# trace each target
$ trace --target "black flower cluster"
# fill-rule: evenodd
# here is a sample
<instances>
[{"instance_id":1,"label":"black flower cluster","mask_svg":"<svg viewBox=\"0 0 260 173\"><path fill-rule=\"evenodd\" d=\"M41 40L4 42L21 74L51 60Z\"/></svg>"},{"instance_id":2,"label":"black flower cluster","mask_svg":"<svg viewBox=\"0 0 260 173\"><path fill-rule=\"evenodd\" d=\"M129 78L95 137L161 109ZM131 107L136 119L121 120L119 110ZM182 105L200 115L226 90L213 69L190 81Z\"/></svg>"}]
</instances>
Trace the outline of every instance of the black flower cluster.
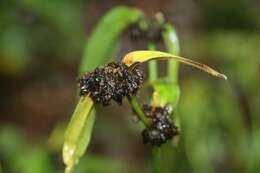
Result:
<instances>
[{"instance_id":1,"label":"black flower cluster","mask_svg":"<svg viewBox=\"0 0 260 173\"><path fill-rule=\"evenodd\" d=\"M162 33L164 30L164 23L162 23L158 22L155 18L141 18L140 20L130 26L130 38L133 40L146 40L150 41L157 42L162 40ZM141 26L141 23L146 23L146 26Z\"/></svg>"},{"instance_id":2,"label":"black flower cluster","mask_svg":"<svg viewBox=\"0 0 260 173\"><path fill-rule=\"evenodd\" d=\"M178 130L176 126L174 124L169 115L170 115L171 111L168 106L162 107L151 107L153 106L144 105L143 107L143 111L147 117L152 119L152 124L148 127L142 131L142 135L144 144L149 143L153 145L159 146L165 143L166 143L167 140L171 139L178 134Z\"/></svg>"},{"instance_id":3,"label":"black flower cluster","mask_svg":"<svg viewBox=\"0 0 260 173\"><path fill-rule=\"evenodd\" d=\"M141 27L137 24L133 24L130 28L130 35L131 39L136 40L147 40L157 42L157 41L161 41L162 39L161 33L163 32L164 28L158 25L152 24L149 25L148 29L145 30L140 28Z\"/></svg>"},{"instance_id":4,"label":"black flower cluster","mask_svg":"<svg viewBox=\"0 0 260 173\"><path fill-rule=\"evenodd\" d=\"M112 62L103 67L97 68L92 72L84 74L78 81L80 89L80 96L84 96L89 94L93 101L97 103L105 105L109 105L111 99L121 104L123 97L127 96L131 96L135 94L140 87L143 81L143 75L137 68L131 69L123 63L118 63Z\"/></svg>"}]
</instances>

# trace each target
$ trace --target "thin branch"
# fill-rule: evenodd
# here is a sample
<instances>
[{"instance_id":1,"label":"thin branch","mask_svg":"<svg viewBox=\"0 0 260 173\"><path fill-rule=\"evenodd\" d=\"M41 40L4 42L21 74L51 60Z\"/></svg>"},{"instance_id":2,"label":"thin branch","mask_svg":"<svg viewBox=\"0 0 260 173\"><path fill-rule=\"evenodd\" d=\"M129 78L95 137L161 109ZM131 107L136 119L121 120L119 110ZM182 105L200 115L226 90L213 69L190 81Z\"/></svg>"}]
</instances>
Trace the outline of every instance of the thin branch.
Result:
<instances>
[{"instance_id":1,"label":"thin branch","mask_svg":"<svg viewBox=\"0 0 260 173\"><path fill-rule=\"evenodd\" d=\"M138 103L135 97L128 97L128 100L132 108L135 112L140 120L144 123L145 126L148 126L152 123L150 119L146 117L142 110L140 105Z\"/></svg>"}]
</instances>

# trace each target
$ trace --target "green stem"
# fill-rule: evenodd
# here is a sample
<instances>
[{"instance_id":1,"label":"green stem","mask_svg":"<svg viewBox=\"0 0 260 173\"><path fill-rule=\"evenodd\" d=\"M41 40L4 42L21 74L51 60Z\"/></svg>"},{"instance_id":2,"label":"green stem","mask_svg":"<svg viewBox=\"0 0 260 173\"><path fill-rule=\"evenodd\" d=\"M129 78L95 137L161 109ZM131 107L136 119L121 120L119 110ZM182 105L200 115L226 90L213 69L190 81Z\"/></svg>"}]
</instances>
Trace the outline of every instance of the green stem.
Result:
<instances>
[{"instance_id":1,"label":"green stem","mask_svg":"<svg viewBox=\"0 0 260 173\"><path fill-rule=\"evenodd\" d=\"M152 149L152 167L153 173L160 173L161 171L161 148L156 146L153 146ZM157 63L154 61L150 61L149 64L149 80L150 82L158 80L157 79L157 73L158 75L157 67ZM151 50L156 50L156 47L154 43L149 43L148 45L148 49Z\"/></svg>"},{"instance_id":2,"label":"green stem","mask_svg":"<svg viewBox=\"0 0 260 173\"><path fill-rule=\"evenodd\" d=\"M153 173L160 173L161 171L161 148L159 147L154 146L152 149L152 161L153 169Z\"/></svg>"},{"instance_id":3,"label":"green stem","mask_svg":"<svg viewBox=\"0 0 260 173\"><path fill-rule=\"evenodd\" d=\"M142 110L135 97L128 97L128 100L131 105L131 106L134 110L139 118L143 123L146 126L150 126L152 122L151 123L151 119L147 118ZM161 171L161 148L156 146L153 146L152 149L152 165L153 173L160 173Z\"/></svg>"},{"instance_id":4,"label":"green stem","mask_svg":"<svg viewBox=\"0 0 260 173\"><path fill-rule=\"evenodd\" d=\"M148 68L149 74L148 72L149 76L149 81L155 81L157 78L157 62L155 61L151 61L149 62L148 63ZM153 43L149 43L148 45L148 49L151 50L155 50L156 48L154 44Z\"/></svg>"},{"instance_id":5,"label":"green stem","mask_svg":"<svg viewBox=\"0 0 260 173\"><path fill-rule=\"evenodd\" d=\"M143 111L142 111L141 107L138 103L135 97L128 97L128 100L131 105L131 106L137 115L139 119L143 122L145 126L147 126L151 125L152 121L151 123L151 119L147 118Z\"/></svg>"},{"instance_id":6,"label":"green stem","mask_svg":"<svg viewBox=\"0 0 260 173\"><path fill-rule=\"evenodd\" d=\"M180 50L179 45L179 43L176 31L175 30L170 24L167 24L164 26L165 30L162 35L163 37L164 43L168 51L173 54L178 55L179 55ZM168 73L167 75L169 80L173 82L177 82L178 80L178 69L179 63L176 61L168 61Z\"/></svg>"}]
</instances>

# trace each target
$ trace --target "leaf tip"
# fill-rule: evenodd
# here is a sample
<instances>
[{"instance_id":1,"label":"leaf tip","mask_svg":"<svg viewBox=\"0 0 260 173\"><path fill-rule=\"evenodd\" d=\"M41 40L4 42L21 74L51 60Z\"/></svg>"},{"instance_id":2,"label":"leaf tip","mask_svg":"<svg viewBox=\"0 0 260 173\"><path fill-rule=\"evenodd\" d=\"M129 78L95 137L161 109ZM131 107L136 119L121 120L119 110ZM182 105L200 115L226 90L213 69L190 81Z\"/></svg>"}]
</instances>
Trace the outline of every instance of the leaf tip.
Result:
<instances>
[{"instance_id":1,"label":"leaf tip","mask_svg":"<svg viewBox=\"0 0 260 173\"><path fill-rule=\"evenodd\" d=\"M71 166L67 166L65 169L64 173L72 173L72 167Z\"/></svg>"},{"instance_id":2,"label":"leaf tip","mask_svg":"<svg viewBox=\"0 0 260 173\"><path fill-rule=\"evenodd\" d=\"M225 80L227 80L227 76L223 74L219 74L216 76Z\"/></svg>"}]
</instances>

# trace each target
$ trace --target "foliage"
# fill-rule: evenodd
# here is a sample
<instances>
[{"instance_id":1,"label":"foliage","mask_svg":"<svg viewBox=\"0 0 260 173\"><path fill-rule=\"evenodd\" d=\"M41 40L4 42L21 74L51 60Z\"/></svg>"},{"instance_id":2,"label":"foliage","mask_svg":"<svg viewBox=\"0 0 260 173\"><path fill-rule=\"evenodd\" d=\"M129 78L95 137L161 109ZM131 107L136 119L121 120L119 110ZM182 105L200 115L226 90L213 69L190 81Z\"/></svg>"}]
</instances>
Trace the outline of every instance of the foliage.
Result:
<instances>
[{"instance_id":1,"label":"foliage","mask_svg":"<svg viewBox=\"0 0 260 173\"><path fill-rule=\"evenodd\" d=\"M78 162L84 153L89 143L91 133L94 121L94 118L87 118L91 116L91 110L93 107L93 102L100 103L91 97L95 93L100 91L98 90L90 91L89 95L82 95L73 115L70 123L67 129L64 141L63 150L63 159L66 166L65 172L68 173L73 172L74 167ZM125 55L121 62L130 68L135 68L136 65L152 60L173 60L195 67L208 73L214 76L226 79L225 75L218 72L206 65L172 54L163 52L149 50L151 51L133 51ZM103 19L87 45L86 51L91 54L86 54L81 66L86 68L88 67L93 68L93 66L90 62L98 65L102 59L104 59L107 55L106 49L111 46L110 44L100 49L101 55L94 49L101 40L101 36L104 32L104 28L108 26L111 22L111 19L116 18L110 16L119 16L118 8L111 12ZM165 89L163 82L161 86L157 83L154 87L154 93L157 94L158 98L163 97L164 100L160 99L156 101L157 97L153 97L153 103L159 103L153 106L163 105L163 107L168 103L175 103L172 105L176 106L177 99L178 88L167 85L173 91L173 95L165 94ZM129 102L139 118L148 129L152 124L148 121L140 107L134 98L136 96L127 95ZM168 46L176 51L173 46L169 45L177 41L174 30L168 26L166 26L165 36ZM153 155L155 162L153 163L154 167L154 172L157 173L161 172L160 159L160 148L153 147ZM176 77L177 65L176 64L169 64L169 74L168 79L173 76ZM157 73L152 75L150 75L150 83L152 80L156 80ZM94 59L97 61L90 61L87 64L85 61L95 56L99 57ZM157 71L156 66L152 65L150 71L150 72ZM115 66L109 66L109 70L117 70L112 68ZM81 85L80 88L88 88L88 86ZM158 138L165 143L166 139ZM109 36L106 41L113 40ZM89 76L97 80L101 77L94 78L94 76ZM162 143L155 142L159 147ZM114 26L114 30L118 31L118 28ZM109 73L105 73L102 75L112 75ZM104 100L99 95L98 99ZM135 20L138 19L134 13ZM126 16L129 16L129 12L128 15L124 10ZM132 23L131 19L130 22L126 22L128 24ZM99 84L93 87L100 87ZM113 74L117 77L114 71ZM107 98L107 95L102 96ZM106 82L110 85L108 80ZM104 67L108 69L108 66ZM134 73L133 69L131 73ZM107 105L104 102L103 105ZM159 131L163 133L165 131ZM171 132L166 134L172 134Z\"/></svg>"},{"instance_id":2,"label":"foliage","mask_svg":"<svg viewBox=\"0 0 260 173\"><path fill-rule=\"evenodd\" d=\"M143 148L139 139L140 131L139 126L135 125L124 118L130 116L117 116L113 108L106 108L99 111L95 124L93 142L86 156L82 157L74 173L93 172L149 172L147 157L153 154L154 160L149 157L155 167L161 167L164 173L181 172L259 172L259 155L260 136L259 112L260 96L258 91L259 85L259 62L258 47L260 40L256 25L258 18L258 13L252 13L253 9L259 11L257 6L248 8L249 1L239 0L237 7L233 1L222 3L204 1L199 12L203 14L206 20L199 21L210 28L210 32L202 26L202 33L187 27L180 33L182 55L186 57L197 57L198 61L213 65L225 72L230 79L226 82L220 82L194 71L184 67L179 70L177 62L171 60L167 65L166 75L158 80L158 72L165 69L163 63L154 63L160 68L150 70L155 73L155 80L146 84L152 86L154 91L158 92L157 103L164 105L168 100L173 104L174 112L172 116L181 129L181 136L163 146L159 152L155 150L143 158ZM80 0L73 2L56 0L48 2L42 1L15 0L10 3L0 2L0 17L2 21L0 31L0 37L1 75L19 75L33 71L32 67L38 70L38 66L31 66L32 62L48 61L48 66L53 66L54 57L62 58L59 62L63 66L67 57L78 57L84 46L84 36L82 24L86 19L82 19L82 7L84 3ZM0 130L0 173L19 172L23 173L34 172L62 172L64 167L62 163L60 153L65 128L63 124L56 136L49 140L44 136L29 138L17 124L5 125L5 117L9 117L9 113L3 113ZM110 11L117 15L105 15L104 19L116 24L117 29L113 30L113 25L98 23L86 44L82 61L78 70L82 73L113 60L119 48L121 35L127 26L144 14L135 9L125 7ZM164 50L175 55L180 55L180 49L174 28L166 23L163 35ZM34 22L24 23L20 19L20 15L31 16ZM162 50L161 43L150 42L152 49ZM137 98L136 102L147 102L141 93L141 97ZM128 111L117 108L120 114L126 115ZM102 51L99 56L93 56L99 47ZM92 151L107 154L101 156L91 153ZM3 97L2 101L8 103L9 97ZM76 60L71 58L70 62L73 67ZM23 122L18 114L18 119L19 125ZM106 35L96 34L105 30ZM54 65L56 71L60 71L60 68ZM103 116L109 113L116 116ZM24 78L15 82L20 84ZM55 145L56 149L50 148L50 145ZM121 157L129 154L131 158ZM41 122L29 122L34 125ZM46 75L52 75L46 70ZM87 146L80 148L84 151ZM6 76L2 83L6 83ZM163 158L163 162L156 159ZM147 100L153 102L151 97ZM5 96L5 90L1 91ZM49 142L47 146L45 141Z\"/></svg>"}]
</instances>

